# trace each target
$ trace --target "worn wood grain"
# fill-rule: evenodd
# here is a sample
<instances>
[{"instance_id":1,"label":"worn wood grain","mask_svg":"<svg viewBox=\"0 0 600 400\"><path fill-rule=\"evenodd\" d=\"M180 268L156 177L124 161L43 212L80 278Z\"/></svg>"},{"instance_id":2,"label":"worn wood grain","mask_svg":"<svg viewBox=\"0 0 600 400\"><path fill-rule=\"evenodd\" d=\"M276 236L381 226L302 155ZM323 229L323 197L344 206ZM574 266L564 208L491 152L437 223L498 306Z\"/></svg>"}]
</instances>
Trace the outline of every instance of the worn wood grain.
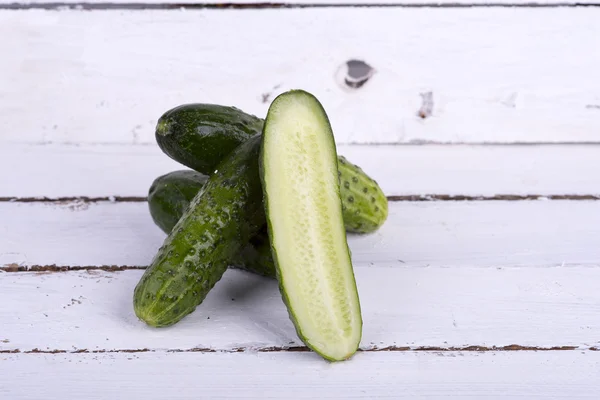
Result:
<instances>
[{"instance_id":1,"label":"worn wood grain","mask_svg":"<svg viewBox=\"0 0 600 400\"><path fill-rule=\"evenodd\" d=\"M0 355L2 366L11 365L11 372L0 376L0 391L7 398L18 400L77 398L96 399L117 398L174 399L280 399L284 398L307 399L413 399L417 398L444 399L451 395L454 399L559 399L596 399L600 394L596 379L600 370L600 353L559 352L551 353L520 352L487 354L455 353L446 354L424 353L401 354L395 353L359 354L351 361L332 365L319 360L310 353L282 354L195 354L185 353L50 355Z\"/></svg>"},{"instance_id":2,"label":"worn wood grain","mask_svg":"<svg viewBox=\"0 0 600 400\"><path fill-rule=\"evenodd\" d=\"M600 195L600 175L594 172L600 170L600 146L442 146L438 145L420 146L392 146L340 145L337 150L375 179L388 196L426 195L431 194L458 196L533 195ZM171 160L153 144L148 146L92 145L65 146L61 145L0 145L0 171L7 171L0 175L0 198L63 197L145 197L152 181L160 175L185 167Z\"/></svg>"},{"instance_id":3,"label":"worn wood grain","mask_svg":"<svg viewBox=\"0 0 600 400\"><path fill-rule=\"evenodd\" d=\"M412 202L407 199L476 199L599 198L600 146L583 143L600 143L600 54L597 50L599 8L464 8L455 10L422 8L322 8L324 1L297 0L293 9L157 11L174 3L117 0L105 4L92 0L85 6L99 11L56 11L58 4L0 1L0 52L8 56L0 65L0 121L0 322L0 399L109 398L392 398L600 398L600 294L599 201L526 201ZM173 328L150 329L134 316L130 296L143 271L106 272L98 268L145 268L165 237L152 223L143 199L153 178L180 167L157 150L152 134L159 114L177 104L194 101L228 103L263 116L270 100L282 90L303 86L321 98L332 119L340 151L378 180L387 194L405 201L390 203L390 219L377 234L350 238L365 324L361 350L351 362L330 365L305 349L294 333L275 281L230 269L198 310ZM372 77L358 89L344 83L343 64L350 59L364 60L376 69ZM435 7L483 5L484 1L441 0ZM96 200L20 203L38 198L90 197ZM543 146L468 146L455 144L567 143ZM498 4L525 5L522 1L499 0ZM27 11L6 10L31 7L54 9ZM52 272L57 269L82 268L86 271ZM404 5L422 5L421 0L405 0ZM558 0L547 0L536 5L557 5ZM35 267L38 272L11 272ZM131 202L110 202L115 196Z\"/></svg>"},{"instance_id":4,"label":"worn wood grain","mask_svg":"<svg viewBox=\"0 0 600 400\"><path fill-rule=\"evenodd\" d=\"M597 142L600 123L600 52L594 51L600 32L600 8L517 9L477 9L315 8L271 10L217 10L121 12L49 11L0 11L0 37L11 38L0 42L0 53L11 55L0 66L5 82L0 88L0 117L3 121L2 141L37 143L151 143L157 118L167 109L187 102L210 102L237 106L263 117L273 96L292 87L312 91L323 103L330 116L338 143L402 143L441 142L446 143L529 142ZM360 89L350 89L344 82L346 60L362 59L377 70ZM424 119L418 115L423 108L423 93L432 92L432 115Z\"/></svg>"},{"instance_id":5,"label":"worn wood grain","mask_svg":"<svg viewBox=\"0 0 600 400\"><path fill-rule=\"evenodd\" d=\"M402 351L432 348L441 349L492 350L496 347L517 350L522 348L541 349L587 349L600 347L600 295L597 290L600 268L577 266L546 268L404 268L398 264L378 262L371 265L359 262L355 270L364 324L361 348L367 351L385 348ZM0 273L0 316L3 322L0 337L0 352L68 352L178 350L194 352L227 351L283 351L304 346L299 340L279 294L276 281L236 270L229 270L196 311L174 326L167 328L149 328L133 314L132 292L143 271L107 272L103 271L40 273Z\"/></svg>"},{"instance_id":6,"label":"worn wood grain","mask_svg":"<svg viewBox=\"0 0 600 400\"><path fill-rule=\"evenodd\" d=\"M424 267L430 265L450 267L540 266L571 264L599 264L600 250L597 239L600 227L600 201L537 201L457 202L390 202L388 219L381 229L371 235L350 235L349 242L354 262L361 264L380 263L391 266L407 266ZM76 266L99 265L146 266L166 237L152 222L146 203L53 203L0 203L0 266L13 265L44 265L51 264Z\"/></svg>"},{"instance_id":7,"label":"worn wood grain","mask_svg":"<svg viewBox=\"0 0 600 400\"><path fill-rule=\"evenodd\" d=\"M75 0L48 1L44 0L0 0L0 6L10 9L29 8L36 8L63 9L67 6L79 7L85 9L130 9L134 10L145 9L171 9L177 7L199 8L240 9L304 8L337 7L435 7L453 8L474 6L475 7L544 7L592 6L599 4L594 0L537 0L533 1L523 0L439 0L435 1L427 0L308 0L276 1L266 2L258 0L176 0L163 1L155 0L89 0L85 1Z\"/></svg>"}]
</instances>

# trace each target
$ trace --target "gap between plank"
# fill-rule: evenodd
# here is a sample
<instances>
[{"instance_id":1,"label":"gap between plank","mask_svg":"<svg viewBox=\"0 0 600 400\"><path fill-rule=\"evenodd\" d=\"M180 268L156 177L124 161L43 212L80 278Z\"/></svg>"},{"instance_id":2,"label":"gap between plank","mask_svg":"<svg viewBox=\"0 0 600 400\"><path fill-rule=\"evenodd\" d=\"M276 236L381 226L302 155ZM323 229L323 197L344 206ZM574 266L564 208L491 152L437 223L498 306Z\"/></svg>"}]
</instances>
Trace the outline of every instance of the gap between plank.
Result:
<instances>
[{"instance_id":1,"label":"gap between plank","mask_svg":"<svg viewBox=\"0 0 600 400\"><path fill-rule=\"evenodd\" d=\"M146 202L148 197L142 196L105 196L99 197L77 196L70 196L53 198L45 197L8 197L0 197L0 202L32 203L70 203L74 202L79 203L86 203L109 202L113 203L120 202Z\"/></svg>"},{"instance_id":2,"label":"gap between plank","mask_svg":"<svg viewBox=\"0 0 600 400\"><path fill-rule=\"evenodd\" d=\"M4 350L0 350L0 354L87 354L110 353L154 353L158 352L175 353L219 353L270 352L310 352L311 350L305 346L298 346L288 347L272 346L274 347L250 348L241 347L230 349L197 348L181 349L158 350L145 348L137 349L125 349L111 350L103 349L99 350L79 349L74 350L54 349L43 350L36 348L31 350L21 351L20 349ZM415 347L401 346L374 347L358 349L358 352L496 352L519 351L600 351L600 348L594 347L583 348L578 346L554 346L548 347L524 346L513 344L505 346L486 346L474 345L462 347L441 347L431 346Z\"/></svg>"},{"instance_id":3,"label":"gap between plank","mask_svg":"<svg viewBox=\"0 0 600 400\"><path fill-rule=\"evenodd\" d=\"M0 267L0 273L5 273L24 272L41 274L52 273L86 271L97 271L116 272L138 270L145 270L148 266L140 265L94 265L74 266L50 264L46 265L22 265L15 263L8 263ZM570 267L571 265L555 263L551 265L535 266L533 267L548 268L557 268ZM588 265L575 264L579 266L589 268L596 268L600 267L600 264L586 264ZM522 268L522 266L503 265L501 269L516 268ZM238 268L231 266L230 269L238 269ZM419 268L429 268L429 266L425 267L416 267ZM450 268L441 266L440 268ZM528 266L527 268L532 268L532 266ZM500 268L498 267L489 267L492 268Z\"/></svg>"},{"instance_id":4,"label":"gap between plank","mask_svg":"<svg viewBox=\"0 0 600 400\"><path fill-rule=\"evenodd\" d=\"M406 195L393 195L387 196L388 201L393 202L400 202L404 201L413 202L438 201L517 201L540 200L560 200L579 201L600 200L600 194L552 194L548 195L534 194L523 195L513 194L500 194L488 196L434 194L424 194L420 195L412 194ZM127 203L147 202L147 198L142 196L109 196L97 197L75 196L51 198L45 197L0 197L0 202L25 203L90 203L107 202L116 203L120 202Z\"/></svg>"},{"instance_id":5,"label":"gap between plank","mask_svg":"<svg viewBox=\"0 0 600 400\"><path fill-rule=\"evenodd\" d=\"M404 147L425 146L441 146L458 147L462 146L471 147L501 147L530 146L600 146L600 141L550 141L522 142L518 141L508 142L477 142L441 141L417 139L413 139L405 142L385 142L387 141L374 142L362 141L336 142L336 146L354 146L358 147L367 146L375 147L380 146L400 146ZM92 147L97 146L102 147L106 146L129 147L144 147L155 146L156 144L152 142L142 142L138 143L124 142L81 142L59 141L24 142L11 140L3 142L10 145L41 146ZM11 9L6 6L17 3L0 4L0 10L5 9ZM592 7L600 7L600 1L599 3L584 5ZM24 6L34 6L39 4L31 4L25 3ZM56 8L55 10L61 11L66 8ZM85 10L80 7L75 10ZM73 5L66 4L65 7Z\"/></svg>"},{"instance_id":6,"label":"gap between plank","mask_svg":"<svg viewBox=\"0 0 600 400\"><path fill-rule=\"evenodd\" d=\"M131 270L145 270L148 266L122 265L121 266L115 265L104 265L94 266L90 265L86 266L60 266L55 264L47 265L33 265L29 266L25 265L20 265L15 263L11 263L0 267L0 272L35 272L39 273L50 272L61 272L84 271L100 271L115 272Z\"/></svg>"},{"instance_id":7,"label":"gap between plank","mask_svg":"<svg viewBox=\"0 0 600 400\"><path fill-rule=\"evenodd\" d=\"M305 4L293 3L216 3L118 3L92 3L82 2L76 3L49 2L45 3L14 3L0 4L0 10L26 10L31 9L54 10L74 9L79 10L162 10L185 9L232 9L236 10L259 9L291 9L314 8L440 8L564 8L587 7L600 7L600 3L542 3L538 2L516 3L508 3L492 2L475 4L458 2L450 3L425 2L419 3L377 3L373 4L353 3L309 3Z\"/></svg>"},{"instance_id":8,"label":"gap between plank","mask_svg":"<svg viewBox=\"0 0 600 400\"><path fill-rule=\"evenodd\" d=\"M529 195L502 194L490 196L451 195L437 194L428 194L424 195L409 195L387 196L388 201L411 201L415 202L424 201L516 201L539 200L569 200L573 201L592 200L600 200L600 195L593 195L589 194L579 195L539 195L535 194Z\"/></svg>"}]
</instances>

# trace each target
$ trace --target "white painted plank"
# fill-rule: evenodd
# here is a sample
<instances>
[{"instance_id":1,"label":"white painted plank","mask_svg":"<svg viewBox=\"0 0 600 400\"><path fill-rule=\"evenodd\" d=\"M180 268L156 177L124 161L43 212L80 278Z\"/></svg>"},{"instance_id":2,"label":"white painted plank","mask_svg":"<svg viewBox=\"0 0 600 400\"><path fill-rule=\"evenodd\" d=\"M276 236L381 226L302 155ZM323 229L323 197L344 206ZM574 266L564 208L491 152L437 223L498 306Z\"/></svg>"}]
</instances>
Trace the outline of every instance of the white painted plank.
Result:
<instances>
[{"instance_id":1,"label":"white painted plank","mask_svg":"<svg viewBox=\"0 0 600 400\"><path fill-rule=\"evenodd\" d=\"M315 6L319 7L332 6L348 6L359 5L376 7L383 5L391 6L414 5L431 5L435 7L441 5L474 5L478 6L491 5L514 5L518 6L553 5L598 4L593 0L536 0L532 1L524 0L422 0L302 0L265 2L261 0L179 0L160 1L156 0L113 0L109 2L100 0L65 0L51 2L46 0L0 0L0 4L6 4L28 6L34 5L55 4L65 5L72 4L85 4L95 5L99 8L118 5L125 7L132 5L145 5L149 8L161 5L165 6L175 4L180 5L193 4L214 5L231 4L235 5L272 4L276 7L283 4L290 6Z\"/></svg>"},{"instance_id":2,"label":"white painted plank","mask_svg":"<svg viewBox=\"0 0 600 400\"><path fill-rule=\"evenodd\" d=\"M2 141L25 142L89 142L152 143L156 119L167 109L187 102L209 102L234 105L257 115L265 115L269 100L263 101L263 95L270 94L269 99L285 89L301 87L319 96L330 116L338 143L406 142L561 142L600 141L600 53L598 47L600 8L513 9L477 9L315 8L272 10L218 10L123 12L40 11L0 11L0 36L12 39L0 41L0 53L12 55L0 65L0 75L6 78L0 89L0 116L3 121ZM361 89L348 90L338 72L347 59L362 59L377 69L375 74ZM421 93L433 92L433 116L424 120L416 115L422 104Z\"/></svg>"},{"instance_id":3,"label":"white painted plank","mask_svg":"<svg viewBox=\"0 0 600 400\"><path fill-rule=\"evenodd\" d=\"M6 399L17 400L84 398L89 399L246 399L421 399L474 399L597 399L600 395L597 379L600 369L600 352L511 352L507 353L452 353L446 354L424 353L359 353L353 360L333 365L323 362L313 355L305 353L227 354L176 353L49 355L0 354L0 368L7 368L7 374L0 374L0 392Z\"/></svg>"},{"instance_id":4,"label":"white painted plank","mask_svg":"<svg viewBox=\"0 0 600 400\"><path fill-rule=\"evenodd\" d=\"M600 194L600 152L600 146L441 146L437 145L419 146L387 146L339 145L338 152L360 166L379 183L387 195L414 195L437 194L482 196L492 196L500 194L540 195L573 194L577 195ZM185 167L173 161L161 152L156 145L140 146L87 145L75 146L53 145L5 145L0 147L0 171L10 171L0 175L0 197L37 197L44 196L52 198L74 196L104 197L109 196L146 196L149 186L157 176Z\"/></svg>"},{"instance_id":5,"label":"white painted plank","mask_svg":"<svg viewBox=\"0 0 600 400\"><path fill-rule=\"evenodd\" d=\"M579 266L550 268L398 268L389 264L379 263L374 266L358 265L355 270L364 324L360 347L367 350L392 346L416 349L421 347L464 348L471 346L499 347L514 345L539 348L571 346L582 349L600 347L600 294L597 289L600 269ZM302 346L290 321L275 280L229 269L197 310L170 328L150 328L136 318L132 304L133 291L142 274L140 270L119 272L92 271L51 273L0 273L0 316L3 320L0 335L0 351L62 351L137 350L144 349L177 350L203 349L253 351L275 348Z\"/></svg>"},{"instance_id":6,"label":"white painted plank","mask_svg":"<svg viewBox=\"0 0 600 400\"><path fill-rule=\"evenodd\" d=\"M349 235L349 242L354 262L360 264L381 263L387 266L452 266L461 267L520 266L524 265L537 266L572 264L598 265L600 261L600 247L597 242L600 231L600 201L524 201L518 202L486 201L482 202L390 202L388 221L376 232L369 235ZM0 203L0 265L13 264L28 266L53 264L72 266L103 265L147 266L166 237L153 223L146 203L39 203L5 203Z\"/></svg>"}]
</instances>

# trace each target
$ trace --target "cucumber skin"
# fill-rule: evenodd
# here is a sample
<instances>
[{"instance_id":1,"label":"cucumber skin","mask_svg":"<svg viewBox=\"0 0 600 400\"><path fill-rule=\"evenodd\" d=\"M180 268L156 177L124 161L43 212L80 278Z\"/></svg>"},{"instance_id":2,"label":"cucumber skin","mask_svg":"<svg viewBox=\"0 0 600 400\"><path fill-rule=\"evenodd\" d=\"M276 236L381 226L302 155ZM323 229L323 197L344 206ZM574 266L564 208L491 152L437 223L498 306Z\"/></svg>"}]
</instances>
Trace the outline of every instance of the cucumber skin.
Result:
<instances>
[{"instance_id":1,"label":"cucumber skin","mask_svg":"<svg viewBox=\"0 0 600 400\"><path fill-rule=\"evenodd\" d=\"M151 216L156 225L165 233L169 235L193 199L206 183L208 176L191 170L179 170L157 177L149 188L148 203ZM249 271L267 277L275 277L275 271L265 226L256 236L252 237L240 252L235 254L230 261L231 266Z\"/></svg>"},{"instance_id":2,"label":"cucumber skin","mask_svg":"<svg viewBox=\"0 0 600 400\"><path fill-rule=\"evenodd\" d=\"M167 111L159 118L155 132L155 138L161 150L171 158L194 170L207 175L212 174L221 161L244 141L261 132L263 124L262 120L252 115L243 112L237 108L211 104L185 104Z\"/></svg>"},{"instance_id":3,"label":"cucumber skin","mask_svg":"<svg viewBox=\"0 0 600 400\"><path fill-rule=\"evenodd\" d=\"M261 136L257 135L234 150L218 167L218 172L211 176L204 187L194 198L190 206L168 236L134 290L133 303L136 316L149 325L159 327L172 325L193 311L201 303L212 288L221 278L234 254L240 251L263 226L265 219L258 165Z\"/></svg>"},{"instance_id":4,"label":"cucumber skin","mask_svg":"<svg viewBox=\"0 0 600 400\"><path fill-rule=\"evenodd\" d=\"M340 180L340 190L345 227L348 232L358 232L362 233L374 231L382 224L387 215L387 200L375 182L360 170L360 168L348 162L343 156L338 156L338 168ZM179 170L160 176L154 180L149 190L148 197L148 203L151 216L156 225L168 235L182 216L192 200L207 182L209 176L190 170ZM251 239L247 245L230 260L232 266L267 277L275 277L275 270L265 225L265 229Z\"/></svg>"},{"instance_id":5,"label":"cucumber skin","mask_svg":"<svg viewBox=\"0 0 600 400\"><path fill-rule=\"evenodd\" d=\"M264 120L244 112L236 108L212 104L195 103L180 106L166 112L159 120L156 131L156 139L161 149L171 158L199 172L209 175L213 173L218 163L238 146L252 136L261 133L264 125ZM340 191L344 206L342 211L347 232L360 233L371 233L378 229L388 217L388 205L386 197L378 184L357 166L347 161L343 156L338 156L338 167L340 178Z\"/></svg>"},{"instance_id":6,"label":"cucumber skin","mask_svg":"<svg viewBox=\"0 0 600 400\"><path fill-rule=\"evenodd\" d=\"M267 277L272 278L276 277L275 267L272 256L266 225L263 225L263 229L258 234L251 238L248 244L242 249L240 253L233 258L231 262L234 267Z\"/></svg>"},{"instance_id":7,"label":"cucumber skin","mask_svg":"<svg viewBox=\"0 0 600 400\"><path fill-rule=\"evenodd\" d=\"M382 226L388 215L388 202L385 195L375 180L371 178L359 167L351 163L343 156L338 156L338 173L340 188L339 190L342 203L342 211L344 223L347 232L358 233L372 233Z\"/></svg>"},{"instance_id":8,"label":"cucumber skin","mask_svg":"<svg viewBox=\"0 0 600 400\"><path fill-rule=\"evenodd\" d=\"M173 228L181 218L193 199L207 182L209 176L190 170L181 170L160 176L153 181L148 193L148 205L151 216L155 224L167 234L171 232Z\"/></svg>"},{"instance_id":9,"label":"cucumber skin","mask_svg":"<svg viewBox=\"0 0 600 400\"><path fill-rule=\"evenodd\" d=\"M298 320L294 312L285 290L283 277L280 272L281 268L278 260L277 251L271 242L271 250L274 262L279 289L286 307L290 319L293 323L298 337L302 340L305 345L325 359L332 362L342 361L322 353L311 344L300 328ZM261 142L259 158L259 170L263 193L263 199L268 236L271 240L273 236L272 226L268 210L269 199L265 177L264 159L265 153L264 149L267 136L265 135L268 123L268 114L263 133L263 139ZM329 119L323 107L316 97L309 93L302 90L293 90L284 93L276 97L271 104L271 108L279 97L297 93L303 95L313 98L316 103L320 108L328 124ZM353 352L347 356L347 360L357 351L362 337L362 328L363 324L360 305L360 301L358 305L360 324L361 331L357 345ZM353 270L351 271L354 284L354 291L358 293ZM335 190L340 196L340 185L338 180ZM349 257L351 258L350 250L346 240L346 245ZM333 152L336 153L336 146L333 142ZM333 134L330 139L333 141Z\"/></svg>"}]
</instances>

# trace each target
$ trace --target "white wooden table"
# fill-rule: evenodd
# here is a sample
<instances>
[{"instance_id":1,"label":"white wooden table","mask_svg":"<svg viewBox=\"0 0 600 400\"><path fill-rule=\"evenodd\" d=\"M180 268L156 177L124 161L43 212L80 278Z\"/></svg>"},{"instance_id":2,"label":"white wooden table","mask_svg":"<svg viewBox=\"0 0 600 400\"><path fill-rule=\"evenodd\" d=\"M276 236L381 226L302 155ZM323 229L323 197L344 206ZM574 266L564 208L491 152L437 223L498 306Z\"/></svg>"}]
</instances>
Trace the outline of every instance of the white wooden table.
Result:
<instances>
[{"instance_id":1,"label":"white wooden table","mask_svg":"<svg viewBox=\"0 0 600 400\"><path fill-rule=\"evenodd\" d=\"M600 399L600 65L600 7L591 0L545 0L527 4L519 0L442 0L428 5L422 1L358 0L352 6L339 0L301 0L285 6L246 3L225 8L213 1L145 2L141 0L84 3L0 0L0 399L224 399L527 398ZM163 155L154 142L155 121L167 109L186 102L209 102L233 105L263 117L274 95L291 88L304 88L320 98L331 118L339 151L376 179L390 198L389 220L376 234L349 237L363 312L364 328L360 352L348 362L330 364L306 350L295 334L274 281L230 269L197 311L172 328L150 329L136 319L132 307L132 290L165 236L152 222L145 199L150 182L160 174L183 168Z\"/></svg>"}]
</instances>

